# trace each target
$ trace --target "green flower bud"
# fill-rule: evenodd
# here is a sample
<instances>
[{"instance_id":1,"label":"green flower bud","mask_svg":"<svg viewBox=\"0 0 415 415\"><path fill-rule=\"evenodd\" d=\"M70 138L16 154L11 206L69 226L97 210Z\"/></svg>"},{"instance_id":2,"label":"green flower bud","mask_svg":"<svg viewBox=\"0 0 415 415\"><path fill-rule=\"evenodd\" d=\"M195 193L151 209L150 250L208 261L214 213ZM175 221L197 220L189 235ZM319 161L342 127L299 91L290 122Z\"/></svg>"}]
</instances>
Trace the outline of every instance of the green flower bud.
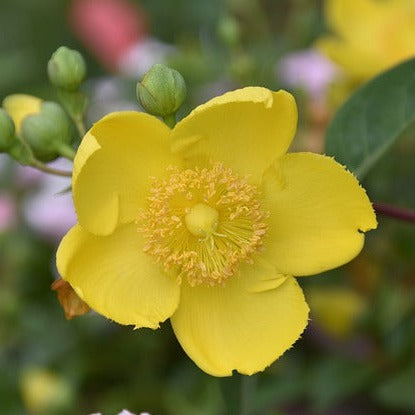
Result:
<instances>
[{"instance_id":1,"label":"green flower bud","mask_svg":"<svg viewBox=\"0 0 415 415\"><path fill-rule=\"evenodd\" d=\"M53 102L42 102L40 109L40 113L27 116L22 123L22 129L21 133L24 140L30 147L35 157L42 162L47 162L56 158L62 153L62 149L66 148L71 144L72 136L71 125L65 112L60 105Z\"/></svg>"},{"instance_id":2,"label":"green flower bud","mask_svg":"<svg viewBox=\"0 0 415 415\"><path fill-rule=\"evenodd\" d=\"M4 109L0 108L0 152L8 152L13 145L16 139L15 134L15 127L14 123L12 119L9 115Z\"/></svg>"},{"instance_id":3,"label":"green flower bud","mask_svg":"<svg viewBox=\"0 0 415 415\"><path fill-rule=\"evenodd\" d=\"M78 90L80 85L85 78L86 74L86 65L82 56L78 51L62 46L57 49L52 55L47 66L48 74L50 81L55 87L68 91L74 91Z\"/></svg>"},{"instance_id":4,"label":"green flower bud","mask_svg":"<svg viewBox=\"0 0 415 415\"><path fill-rule=\"evenodd\" d=\"M186 97L186 84L181 74L177 71L161 64L157 64L152 66L146 74L141 82L137 83L137 97L145 110L149 113L157 116L168 117L175 114L183 103Z\"/></svg>"},{"instance_id":5,"label":"green flower bud","mask_svg":"<svg viewBox=\"0 0 415 415\"><path fill-rule=\"evenodd\" d=\"M4 109L12 119L15 125L16 131L18 135L20 134L22 121L28 116L30 115L39 113L41 106L43 101L37 97L31 95L23 94L13 94L8 96L4 99L2 104Z\"/></svg>"}]
</instances>

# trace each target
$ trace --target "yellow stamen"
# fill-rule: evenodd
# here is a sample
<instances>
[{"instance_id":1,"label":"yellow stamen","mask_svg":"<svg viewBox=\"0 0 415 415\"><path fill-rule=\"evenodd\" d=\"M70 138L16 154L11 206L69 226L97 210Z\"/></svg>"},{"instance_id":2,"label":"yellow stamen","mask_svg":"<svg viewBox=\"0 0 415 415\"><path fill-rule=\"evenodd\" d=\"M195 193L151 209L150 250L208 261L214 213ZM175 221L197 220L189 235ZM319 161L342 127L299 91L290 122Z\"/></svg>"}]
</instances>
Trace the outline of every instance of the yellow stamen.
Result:
<instances>
[{"instance_id":1,"label":"yellow stamen","mask_svg":"<svg viewBox=\"0 0 415 415\"><path fill-rule=\"evenodd\" d=\"M167 269L175 269L180 277L185 276L192 286L202 284L211 286L224 283L226 279L235 274L241 262L251 262L254 254L262 244L266 229L265 219L267 215L261 208L258 189L220 164L215 164L211 168L179 170L174 168L168 178L160 180L155 179L148 200L148 207L140 212L138 221L140 225L139 231L143 233L146 240L145 251L152 256Z\"/></svg>"}]
</instances>

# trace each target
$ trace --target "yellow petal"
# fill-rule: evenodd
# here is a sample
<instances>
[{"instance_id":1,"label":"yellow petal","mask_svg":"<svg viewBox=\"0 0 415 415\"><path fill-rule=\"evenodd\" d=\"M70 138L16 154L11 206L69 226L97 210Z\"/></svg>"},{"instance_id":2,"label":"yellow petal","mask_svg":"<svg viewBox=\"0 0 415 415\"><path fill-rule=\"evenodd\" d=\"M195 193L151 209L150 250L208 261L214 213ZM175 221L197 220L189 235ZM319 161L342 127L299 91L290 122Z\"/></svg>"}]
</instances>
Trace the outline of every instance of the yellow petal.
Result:
<instances>
[{"instance_id":1,"label":"yellow petal","mask_svg":"<svg viewBox=\"0 0 415 415\"><path fill-rule=\"evenodd\" d=\"M134 224L120 226L111 236L98 236L88 233L79 225L74 226L62 240L57 253L57 267L62 278L69 282L81 299L99 313L121 324L131 324L137 327L145 327L156 328L174 312L179 302L179 287L175 279L168 276L159 269L143 251L143 241Z\"/></svg>"},{"instance_id":2,"label":"yellow petal","mask_svg":"<svg viewBox=\"0 0 415 415\"><path fill-rule=\"evenodd\" d=\"M324 11L326 20L330 27L334 31L342 37L349 40L354 41L360 40L361 43L367 42L373 37L373 33L383 19L384 15L383 11L382 2L370 0L326 0L324 3ZM389 3L387 1L383 3Z\"/></svg>"},{"instance_id":3,"label":"yellow petal","mask_svg":"<svg viewBox=\"0 0 415 415\"><path fill-rule=\"evenodd\" d=\"M415 9L413 0L396 0L388 1L366 0L325 0L325 18L335 35L321 38L317 43L317 47L325 54L345 69L348 74L362 81L414 55L415 49L412 39L415 34Z\"/></svg>"},{"instance_id":4,"label":"yellow petal","mask_svg":"<svg viewBox=\"0 0 415 415\"><path fill-rule=\"evenodd\" d=\"M353 175L331 158L311 153L292 153L284 156L269 169L264 176L264 187L265 209L270 210L269 227L264 246L264 256L276 266L278 270L284 273L298 276L315 274L341 265L349 261L357 255L363 247L364 239L363 232L376 228L377 224L372 206L364 190Z\"/></svg>"},{"instance_id":5,"label":"yellow petal","mask_svg":"<svg viewBox=\"0 0 415 415\"><path fill-rule=\"evenodd\" d=\"M377 54L373 48L367 47L364 43L357 45L354 44L333 36L327 36L318 40L316 46L323 54L342 67L351 76L360 82L374 75L382 70L385 65L385 57L381 54Z\"/></svg>"},{"instance_id":6,"label":"yellow petal","mask_svg":"<svg viewBox=\"0 0 415 415\"><path fill-rule=\"evenodd\" d=\"M42 101L42 100L34 96L23 94L14 94L6 97L3 101L3 107L13 120L15 124L17 134L20 133L22 121L26 116L39 113Z\"/></svg>"},{"instance_id":7,"label":"yellow petal","mask_svg":"<svg viewBox=\"0 0 415 415\"><path fill-rule=\"evenodd\" d=\"M177 124L174 130L174 139L173 150L182 154L190 166L210 161L221 162L226 166L243 175L252 175L253 180L259 180L263 172L272 162L275 158L285 153L291 142L296 130L297 120L297 109L294 98L288 93L284 91L273 92L267 89L258 87L249 87L226 93L211 100L193 110L190 115Z\"/></svg>"},{"instance_id":8,"label":"yellow petal","mask_svg":"<svg viewBox=\"0 0 415 415\"><path fill-rule=\"evenodd\" d=\"M186 352L203 371L215 376L231 376L233 370L249 375L263 370L284 353L300 336L307 324L309 311L301 289L294 278L278 275L272 267L260 265L245 265L239 274L232 277L227 281L226 286L207 287L203 286L191 287L186 284L182 288L182 293L179 307L171 319L174 331L181 345Z\"/></svg>"},{"instance_id":9,"label":"yellow petal","mask_svg":"<svg viewBox=\"0 0 415 415\"><path fill-rule=\"evenodd\" d=\"M179 158L171 153L169 139L171 130L156 118L143 113L131 112L112 113L99 121L94 125L84 138L79 148L74 162L73 185L74 202L80 224L89 231L98 235L106 235L111 233L119 223L127 223L133 221L137 216L138 210L143 204L148 193L150 182L150 176L160 177L166 174L167 166L179 164Z\"/></svg>"}]
</instances>

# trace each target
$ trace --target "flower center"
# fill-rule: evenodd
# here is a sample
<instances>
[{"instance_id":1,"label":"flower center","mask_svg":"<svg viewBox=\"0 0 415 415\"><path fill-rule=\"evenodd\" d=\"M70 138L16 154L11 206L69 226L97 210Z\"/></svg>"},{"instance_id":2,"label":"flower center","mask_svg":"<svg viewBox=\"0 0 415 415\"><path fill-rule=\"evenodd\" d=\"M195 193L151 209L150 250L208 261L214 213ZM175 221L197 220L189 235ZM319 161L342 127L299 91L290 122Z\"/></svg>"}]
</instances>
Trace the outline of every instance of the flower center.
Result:
<instances>
[{"instance_id":1,"label":"flower center","mask_svg":"<svg viewBox=\"0 0 415 415\"><path fill-rule=\"evenodd\" d=\"M146 241L144 251L150 255L167 270L173 269L178 272L179 278L186 277L191 286L202 284L211 286L224 283L227 279L235 274L242 262L251 262L255 253L259 250L266 232L265 220L268 215L261 208L258 189L220 164L215 164L209 168L180 170L171 167L171 173L166 179L154 179L147 202L147 207L138 214L139 231L143 233Z\"/></svg>"},{"instance_id":2,"label":"flower center","mask_svg":"<svg viewBox=\"0 0 415 415\"><path fill-rule=\"evenodd\" d=\"M206 238L210 237L216 230L218 225L218 221L219 215L217 210L203 203L198 203L193 206L185 216L185 222L188 230L195 236Z\"/></svg>"}]
</instances>

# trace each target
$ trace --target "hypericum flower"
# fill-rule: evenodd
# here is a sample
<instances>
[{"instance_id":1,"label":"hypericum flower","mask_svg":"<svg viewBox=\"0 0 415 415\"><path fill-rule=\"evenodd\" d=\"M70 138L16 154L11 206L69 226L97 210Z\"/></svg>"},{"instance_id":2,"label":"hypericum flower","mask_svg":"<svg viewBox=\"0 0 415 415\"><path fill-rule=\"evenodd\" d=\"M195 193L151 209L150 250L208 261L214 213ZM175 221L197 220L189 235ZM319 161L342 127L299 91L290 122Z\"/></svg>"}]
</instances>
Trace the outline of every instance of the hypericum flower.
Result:
<instances>
[{"instance_id":1,"label":"hypericum flower","mask_svg":"<svg viewBox=\"0 0 415 415\"><path fill-rule=\"evenodd\" d=\"M73 196L79 222L63 239L57 253L57 263L60 274L92 309L119 323L155 329L169 317L178 340L189 356L208 374L228 377L234 369L245 375L263 370L289 348L300 336L307 324L309 310L300 287L292 275L303 276L318 273L346 263L358 254L364 243L363 232L376 227L376 219L369 200L353 175L329 157L308 153L285 154L296 130L297 110L294 98L285 91L272 92L264 88L248 87L219 96L198 107L171 130L155 117L140 112L121 112L108 115L95 124L83 139L74 161Z\"/></svg>"},{"instance_id":2,"label":"hypericum flower","mask_svg":"<svg viewBox=\"0 0 415 415\"><path fill-rule=\"evenodd\" d=\"M317 47L331 59L342 67L350 77L360 82L372 77L381 71L415 55L415 44L412 40L415 36L415 4L413 0L325 0L325 14L327 22L334 35L324 37L318 41Z\"/></svg>"}]
</instances>

